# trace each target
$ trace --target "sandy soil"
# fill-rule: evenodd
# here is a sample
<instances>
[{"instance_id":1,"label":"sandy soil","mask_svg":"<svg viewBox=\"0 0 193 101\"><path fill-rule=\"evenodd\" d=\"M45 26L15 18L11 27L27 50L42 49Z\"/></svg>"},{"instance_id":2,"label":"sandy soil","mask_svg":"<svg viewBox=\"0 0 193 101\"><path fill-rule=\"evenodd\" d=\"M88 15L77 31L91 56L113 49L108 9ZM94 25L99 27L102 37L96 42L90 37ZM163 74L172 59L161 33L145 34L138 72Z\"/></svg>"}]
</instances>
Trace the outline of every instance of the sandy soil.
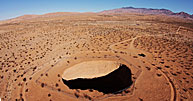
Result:
<instances>
[{"instance_id":1,"label":"sandy soil","mask_svg":"<svg viewBox=\"0 0 193 101\"><path fill-rule=\"evenodd\" d=\"M135 14L121 15L110 15L90 14L81 14L45 17L22 20L15 22L5 21L0 24L0 98L4 101L22 100L27 101L38 101L47 100L51 101L86 100L108 100L155 101L191 101L193 98L193 61L193 21L184 19L153 15L139 15ZM127 65L131 70L133 83L131 87L126 89L122 92L117 94L104 94L95 90L90 89L86 90L76 89L69 89L62 81L62 77L73 78L82 77L96 77L107 74L117 68L116 63L121 63ZM106 70L101 67L106 64L105 61L111 61ZM76 74L71 74L73 70ZM82 64L84 64L77 67L75 66ZM84 67L86 63L88 67Z\"/></svg>"},{"instance_id":2,"label":"sandy soil","mask_svg":"<svg viewBox=\"0 0 193 101\"><path fill-rule=\"evenodd\" d=\"M103 76L108 74L112 72L117 69L118 69L118 68L120 64L115 61L106 61L103 60L99 61L88 61L77 64L64 71L63 75L62 73L62 78L68 80L70 80L78 78L94 78Z\"/></svg>"}]
</instances>

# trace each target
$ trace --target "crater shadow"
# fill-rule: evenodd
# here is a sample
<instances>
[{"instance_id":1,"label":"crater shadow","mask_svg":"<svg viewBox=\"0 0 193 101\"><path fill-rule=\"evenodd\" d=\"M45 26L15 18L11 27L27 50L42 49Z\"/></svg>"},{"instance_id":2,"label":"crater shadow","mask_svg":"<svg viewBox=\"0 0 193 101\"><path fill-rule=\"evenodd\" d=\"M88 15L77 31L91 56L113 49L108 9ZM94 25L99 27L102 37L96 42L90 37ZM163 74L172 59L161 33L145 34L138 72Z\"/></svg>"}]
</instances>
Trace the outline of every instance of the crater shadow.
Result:
<instances>
[{"instance_id":1,"label":"crater shadow","mask_svg":"<svg viewBox=\"0 0 193 101\"><path fill-rule=\"evenodd\" d=\"M124 89L129 88L132 84L133 83L132 81L131 70L125 65L123 64L119 66L119 68L108 74L107 75L95 78L87 79L89 78L79 78L71 80L68 80L62 79L64 84L68 86L71 89L79 89L84 90L89 89L93 89L106 94L109 93L119 93L123 91Z\"/></svg>"}]
</instances>

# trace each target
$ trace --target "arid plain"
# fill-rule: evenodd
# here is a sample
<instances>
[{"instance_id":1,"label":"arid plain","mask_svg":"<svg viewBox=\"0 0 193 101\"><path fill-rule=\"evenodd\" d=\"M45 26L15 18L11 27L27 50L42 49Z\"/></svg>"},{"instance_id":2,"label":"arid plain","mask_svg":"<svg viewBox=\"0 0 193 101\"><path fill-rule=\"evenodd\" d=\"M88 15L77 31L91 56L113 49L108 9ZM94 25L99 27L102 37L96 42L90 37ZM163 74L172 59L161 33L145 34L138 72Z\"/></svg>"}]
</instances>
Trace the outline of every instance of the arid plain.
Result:
<instances>
[{"instance_id":1,"label":"arid plain","mask_svg":"<svg viewBox=\"0 0 193 101\"><path fill-rule=\"evenodd\" d=\"M0 98L4 101L44 101L42 100L51 101L89 100L107 100L154 101L191 101L193 97L193 20L191 20L175 17L169 17L161 15L126 14L110 14L108 15L96 13L69 13L60 16L60 13L55 13L40 17L34 17L27 19L29 16L19 18L5 21L1 21L0 26ZM131 70L132 84L127 88L116 93L106 93L93 89L71 89L63 83L63 78L80 78L78 77L91 78L104 76L115 70L119 64L124 64ZM111 83L105 85L113 85L112 81ZM98 80L100 84L103 83Z\"/></svg>"}]
</instances>

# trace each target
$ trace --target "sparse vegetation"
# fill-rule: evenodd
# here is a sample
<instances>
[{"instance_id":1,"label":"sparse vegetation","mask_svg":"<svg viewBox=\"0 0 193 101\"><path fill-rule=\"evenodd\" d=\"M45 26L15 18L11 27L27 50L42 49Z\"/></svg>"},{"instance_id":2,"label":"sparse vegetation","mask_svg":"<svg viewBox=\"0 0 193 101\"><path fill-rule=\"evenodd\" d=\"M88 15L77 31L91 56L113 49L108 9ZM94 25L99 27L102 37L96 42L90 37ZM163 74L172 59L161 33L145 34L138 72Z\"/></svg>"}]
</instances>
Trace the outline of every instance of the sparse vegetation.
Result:
<instances>
[{"instance_id":1,"label":"sparse vegetation","mask_svg":"<svg viewBox=\"0 0 193 101\"><path fill-rule=\"evenodd\" d=\"M113 60L123 62L128 64L132 71L132 80L134 85L122 92L124 96L129 98L142 101L145 100L159 100L157 99L170 100L174 94L176 100L191 100L191 97L187 95L193 92L192 84L193 74L192 75L193 59L193 28L192 30L193 21L185 19L176 18L159 15L127 14L122 15L120 14L113 15L97 14L73 14L69 16L46 17L24 20L18 19L17 21L11 20L4 23L0 21L0 86L0 92L2 100L14 100L19 101L24 100L40 100L35 98L36 91L41 92L41 97L49 98L48 100L56 101L55 97L62 100L66 97L70 96L75 99L82 100L95 100L108 98L109 94L104 94L92 89L83 90L79 89L70 89L62 84L63 71L83 61L102 60ZM116 93L114 98L123 98ZM64 98L59 98L60 94L64 94ZM158 96L155 92L151 93L154 89L159 94ZM150 94L157 97L149 97ZM52 99L51 94L55 96ZM176 94L180 94L180 96L175 96ZM133 93L133 97L129 95Z\"/></svg>"}]
</instances>

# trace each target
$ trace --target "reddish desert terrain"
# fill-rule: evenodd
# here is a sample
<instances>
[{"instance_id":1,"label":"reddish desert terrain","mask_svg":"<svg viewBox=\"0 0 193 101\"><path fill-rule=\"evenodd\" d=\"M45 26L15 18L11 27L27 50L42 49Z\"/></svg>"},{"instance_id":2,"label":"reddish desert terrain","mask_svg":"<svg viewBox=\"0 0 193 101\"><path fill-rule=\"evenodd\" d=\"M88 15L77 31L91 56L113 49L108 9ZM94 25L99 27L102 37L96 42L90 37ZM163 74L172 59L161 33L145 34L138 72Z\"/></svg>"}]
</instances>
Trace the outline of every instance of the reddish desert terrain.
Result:
<instances>
[{"instance_id":1,"label":"reddish desert terrain","mask_svg":"<svg viewBox=\"0 0 193 101\"><path fill-rule=\"evenodd\" d=\"M98 13L61 13L52 13L41 16L33 15L21 17L6 21L1 21L0 26L0 98L4 101L56 101L91 100L108 100L153 101L191 101L193 97L193 20L174 17L169 17L161 15L126 14L112 14L106 15Z\"/></svg>"}]
</instances>

